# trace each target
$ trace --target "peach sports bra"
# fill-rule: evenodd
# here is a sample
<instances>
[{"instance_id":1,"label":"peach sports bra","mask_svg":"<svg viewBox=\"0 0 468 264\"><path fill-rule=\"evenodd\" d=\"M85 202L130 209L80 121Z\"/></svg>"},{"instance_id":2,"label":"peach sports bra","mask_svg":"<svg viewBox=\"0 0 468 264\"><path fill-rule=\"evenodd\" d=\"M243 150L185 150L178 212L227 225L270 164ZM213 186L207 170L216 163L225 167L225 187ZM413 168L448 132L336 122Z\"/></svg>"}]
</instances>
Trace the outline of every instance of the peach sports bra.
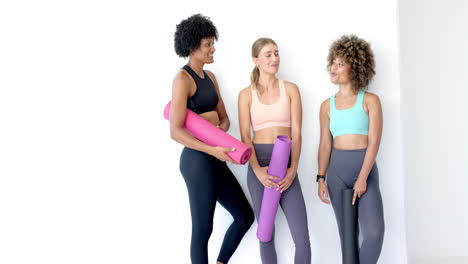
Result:
<instances>
[{"instance_id":1,"label":"peach sports bra","mask_svg":"<svg viewBox=\"0 0 468 264\"><path fill-rule=\"evenodd\" d=\"M283 80L279 80L279 85L280 95L278 100L272 104L265 104L261 103L258 97L256 89L254 89L254 85L251 86L251 94L252 100L250 108L251 120L252 125L254 132L266 128L279 126L280 127L291 127L291 108L290 101L286 93L284 82Z\"/></svg>"}]
</instances>

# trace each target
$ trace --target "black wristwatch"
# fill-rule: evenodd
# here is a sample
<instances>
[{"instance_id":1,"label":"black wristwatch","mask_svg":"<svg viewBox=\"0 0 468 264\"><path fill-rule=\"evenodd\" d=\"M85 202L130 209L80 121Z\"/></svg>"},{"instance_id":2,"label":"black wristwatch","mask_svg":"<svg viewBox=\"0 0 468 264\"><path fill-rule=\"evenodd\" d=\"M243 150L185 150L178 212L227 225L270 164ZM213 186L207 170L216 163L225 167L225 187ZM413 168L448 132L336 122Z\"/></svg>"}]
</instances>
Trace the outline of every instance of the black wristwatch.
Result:
<instances>
[{"instance_id":1,"label":"black wristwatch","mask_svg":"<svg viewBox=\"0 0 468 264\"><path fill-rule=\"evenodd\" d=\"M326 180L326 176L324 175L320 175L318 174L316 178L316 182L318 182L321 177L324 181Z\"/></svg>"}]
</instances>

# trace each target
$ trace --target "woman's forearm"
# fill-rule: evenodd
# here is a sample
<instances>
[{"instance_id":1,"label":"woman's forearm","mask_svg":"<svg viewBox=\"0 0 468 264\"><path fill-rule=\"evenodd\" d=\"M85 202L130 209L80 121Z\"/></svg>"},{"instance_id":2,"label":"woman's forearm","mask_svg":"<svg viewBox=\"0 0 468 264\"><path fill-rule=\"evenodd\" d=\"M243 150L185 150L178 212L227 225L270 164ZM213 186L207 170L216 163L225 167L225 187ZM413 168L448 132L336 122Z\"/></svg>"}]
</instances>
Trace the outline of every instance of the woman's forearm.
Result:
<instances>
[{"instance_id":1,"label":"woman's forearm","mask_svg":"<svg viewBox=\"0 0 468 264\"><path fill-rule=\"evenodd\" d=\"M297 172L300 156L301 151L302 141L301 135L297 135L292 137L291 156L291 163L290 168Z\"/></svg>"},{"instance_id":2,"label":"woman's forearm","mask_svg":"<svg viewBox=\"0 0 468 264\"><path fill-rule=\"evenodd\" d=\"M318 174L321 175L326 175L330 159L331 149L331 145L329 144L324 144L320 143L319 147L318 160Z\"/></svg>"},{"instance_id":3,"label":"woman's forearm","mask_svg":"<svg viewBox=\"0 0 468 264\"><path fill-rule=\"evenodd\" d=\"M374 143L369 145L368 146L366 152L361 170L358 177L358 180L362 180L367 181L367 179L372 168L375 162L379 147L379 143Z\"/></svg>"},{"instance_id":4,"label":"woman's forearm","mask_svg":"<svg viewBox=\"0 0 468 264\"><path fill-rule=\"evenodd\" d=\"M184 129L183 128L171 127L170 135L173 140L189 148L203 152L211 155L211 151L212 147L209 145L199 140L194 137Z\"/></svg>"},{"instance_id":5,"label":"woman's forearm","mask_svg":"<svg viewBox=\"0 0 468 264\"><path fill-rule=\"evenodd\" d=\"M258 170L260 167L260 166L257 159L255 149L253 145L253 143L250 137L250 136L241 135L242 142L252 148L252 152L249 162L250 165L254 171Z\"/></svg>"}]
</instances>

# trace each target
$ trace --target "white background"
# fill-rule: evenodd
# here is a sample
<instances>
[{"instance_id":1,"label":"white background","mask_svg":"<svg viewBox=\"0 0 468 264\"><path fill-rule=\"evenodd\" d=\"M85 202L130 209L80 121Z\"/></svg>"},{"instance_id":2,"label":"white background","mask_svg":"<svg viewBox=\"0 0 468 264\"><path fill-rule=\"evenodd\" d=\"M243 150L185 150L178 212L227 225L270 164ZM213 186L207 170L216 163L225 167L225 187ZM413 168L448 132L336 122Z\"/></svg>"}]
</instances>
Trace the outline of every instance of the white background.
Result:
<instances>
[{"instance_id":1,"label":"white background","mask_svg":"<svg viewBox=\"0 0 468 264\"><path fill-rule=\"evenodd\" d=\"M378 160L386 223L385 241L379 263L407 263L405 218L407 222L410 256L457 256L466 251L466 205L462 191L466 190L465 169L467 144L461 135L466 131L462 86L466 59L460 52L466 45L466 38L457 34L466 20L449 12L466 10L466 5L444 5L400 2L401 20L397 21L397 1L352 1L339 0L330 2L265 1L226 3L219 1L181 1L158 4L152 1L2 2L0 12L0 263L189 263L190 217L186 187L178 169L178 160L181 146L170 140L167 121L162 118L162 109L170 98L172 77L186 61L177 57L173 50L173 36L176 24L196 12L212 17L220 33L214 64L206 66L216 74L231 121L231 134L238 137L237 93L248 84L251 65L250 46L258 37L271 37L277 41L282 59L279 77L296 83L300 88L304 106L303 149L299 172L307 207L314 263L340 263L338 232L332 208L318 201L314 179L317 171L318 113L320 103L338 90L330 84L325 70L327 50L330 43L344 33L354 33L370 42L376 55L377 75L369 90L380 95L384 112L384 132ZM280 210L277 220L277 249L280 263L292 263L294 248L284 216ZM231 263L260 263L254 224L233 257ZM215 261L224 232L232 218L222 207L218 207L209 247L210 261ZM232 165L232 169L248 196L245 179L247 166ZM447 204L424 193L453 198ZM402 75L403 98L400 102L400 71ZM415 32L429 32L435 29L437 34L415 35ZM441 138L445 141L434 146L427 144ZM451 41L431 42L446 37ZM400 65L399 42L403 50ZM398 24L403 32L399 41ZM444 56L448 49L452 57ZM439 177L451 177L443 182Z\"/></svg>"},{"instance_id":2,"label":"white background","mask_svg":"<svg viewBox=\"0 0 468 264\"><path fill-rule=\"evenodd\" d=\"M466 27L468 23L468 3L462 0L438 1L416 0L412 1L400 1L401 61L402 85L402 108L405 140L405 183L408 250L411 263L432 264L432 263L463 264L468 263L468 229L465 225L468 221L468 205L466 195L468 188L468 170L466 166L468 159L468 143L466 133L468 131L466 98L468 97L467 85L468 37Z\"/></svg>"}]
</instances>

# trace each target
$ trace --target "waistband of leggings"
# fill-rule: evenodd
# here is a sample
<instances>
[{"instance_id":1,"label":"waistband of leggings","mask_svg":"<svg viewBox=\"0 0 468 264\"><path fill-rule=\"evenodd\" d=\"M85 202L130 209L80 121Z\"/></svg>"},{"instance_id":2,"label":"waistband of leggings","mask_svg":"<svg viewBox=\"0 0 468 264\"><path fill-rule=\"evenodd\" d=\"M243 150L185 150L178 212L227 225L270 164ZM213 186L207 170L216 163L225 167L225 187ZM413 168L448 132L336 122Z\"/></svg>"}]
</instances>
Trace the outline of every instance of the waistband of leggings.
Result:
<instances>
[{"instance_id":1,"label":"waistband of leggings","mask_svg":"<svg viewBox=\"0 0 468 264\"><path fill-rule=\"evenodd\" d=\"M349 149L351 150L345 149L340 149L334 148L333 147L332 152L366 152L367 148L357 149Z\"/></svg>"},{"instance_id":2,"label":"waistband of leggings","mask_svg":"<svg viewBox=\"0 0 468 264\"><path fill-rule=\"evenodd\" d=\"M257 158L270 158L273 150L274 144L253 144Z\"/></svg>"}]
</instances>

